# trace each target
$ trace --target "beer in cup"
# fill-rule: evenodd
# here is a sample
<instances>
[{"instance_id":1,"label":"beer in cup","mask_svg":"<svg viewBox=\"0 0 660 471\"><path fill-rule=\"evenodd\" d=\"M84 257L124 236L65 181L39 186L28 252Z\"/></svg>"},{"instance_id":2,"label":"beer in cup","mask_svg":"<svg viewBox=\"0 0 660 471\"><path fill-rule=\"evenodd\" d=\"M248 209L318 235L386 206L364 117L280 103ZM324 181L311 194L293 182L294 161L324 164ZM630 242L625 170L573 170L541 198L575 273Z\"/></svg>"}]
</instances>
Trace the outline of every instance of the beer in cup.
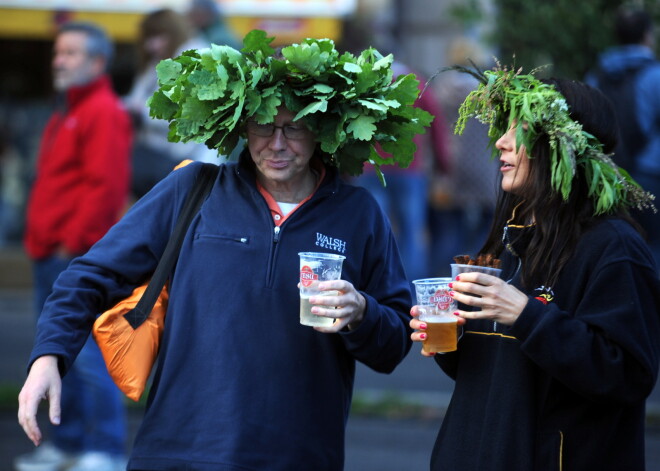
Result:
<instances>
[{"instance_id":1,"label":"beer in cup","mask_svg":"<svg viewBox=\"0 0 660 471\"><path fill-rule=\"evenodd\" d=\"M300 276L299 280L300 292L300 324L308 326L329 327L334 323L335 319L316 315L310 312L313 306L309 301L310 296L336 296L340 293L334 290L326 291L319 291L318 284L323 281L336 280L340 279L342 268L342 264L345 257L341 255L327 253L307 252L299 252L300 262Z\"/></svg>"},{"instance_id":2,"label":"beer in cup","mask_svg":"<svg viewBox=\"0 0 660 471\"><path fill-rule=\"evenodd\" d=\"M457 318L454 314L458 305L450 295L449 285L453 278L445 277L442 278L431 278L415 280L413 282L415 289L419 315L419 319L427 324L426 332L427 336L423 343L423 351L428 352L434 352L441 353L455 351L459 341Z\"/></svg>"}]
</instances>

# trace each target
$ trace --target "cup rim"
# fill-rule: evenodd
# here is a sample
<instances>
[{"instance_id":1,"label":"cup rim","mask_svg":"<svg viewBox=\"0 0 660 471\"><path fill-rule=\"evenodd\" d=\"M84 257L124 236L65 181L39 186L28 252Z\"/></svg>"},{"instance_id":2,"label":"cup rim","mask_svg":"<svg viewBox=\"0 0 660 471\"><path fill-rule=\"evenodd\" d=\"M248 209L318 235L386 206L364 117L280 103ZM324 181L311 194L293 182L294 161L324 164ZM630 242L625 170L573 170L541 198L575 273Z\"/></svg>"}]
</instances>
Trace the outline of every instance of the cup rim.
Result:
<instances>
[{"instance_id":1,"label":"cup rim","mask_svg":"<svg viewBox=\"0 0 660 471\"><path fill-rule=\"evenodd\" d=\"M450 264L450 267L461 267L459 268L467 267L477 272L483 272L483 270L485 270L501 272L502 270L501 268L497 268L478 265L460 264Z\"/></svg>"},{"instance_id":2,"label":"cup rim","mask_svg":"<svg viewBox=\"0 0 660 471\"><path fill-rule=\"evenodd\" d=\"M437 277L433 278L426 278L414 280L411 282L416 285L418 284L422 284L426 285L431 284L445 284L450 283L454 280L453 279L452 277Z\"/></svg>"},{"instance_id":3,"label":"cup rim","mask_svg":"<svg viewBox=\"0 0 660 471\"><path fill-rule=\"evenodd\" d=\"M342 255L330 253L318 252L299 252L298 255L302 258L314 258L324 260L344 260L346 257Z\"/></svg>"}]
</instances>

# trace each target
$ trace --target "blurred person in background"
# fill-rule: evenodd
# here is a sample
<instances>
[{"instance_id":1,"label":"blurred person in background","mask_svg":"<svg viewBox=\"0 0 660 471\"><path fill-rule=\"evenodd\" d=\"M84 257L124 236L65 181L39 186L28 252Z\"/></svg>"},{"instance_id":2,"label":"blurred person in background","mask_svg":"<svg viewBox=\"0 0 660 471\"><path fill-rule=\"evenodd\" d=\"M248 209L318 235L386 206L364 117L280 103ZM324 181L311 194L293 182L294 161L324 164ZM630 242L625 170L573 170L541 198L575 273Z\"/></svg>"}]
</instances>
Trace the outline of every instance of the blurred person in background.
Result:
<instances>
[{"instance_id":1,"label":"blurred person in background","mask_svg":"<svg viewBox=\"0 0 660 471\"><path fill-rule=\"evenodd\" d=\"M41 313L55 281L72 259L85 253L119 219L127 204L130 178L130 150L132 134L130 119L114 90L107 72L113 53L113 46L105 32L95 25L86 23L68 23L61 27L56 36L52 63L53 85L62 102L49 120L43 134L37 162L36 176L29 199L25 236L25 249L34 262L34 282L37 311ZM15 464L18 471L56 471L65 466L71 471L112 471L120 469L125 462L126 422L122 396L108 374L101 354L94 340L89 336L69 371L63 378L61 390L61 421L49 430L50 442L29 454L16 457Z\"/></svg>"},{"instance_id":2,"label":"blurred person in background","mask_svg":"<svg viewBox=\"0 0 660 471\"><path fill-rule=\"evenodd\" d=\"M212 0L191 0L187 14L189 19L198 32L199 36L209 44L226 45L238 49L242 47L240 42L226 24L218 1Z\"/></svg>"},{"instance_id":3,"label":"blurred person in background","mask_svg":"<svg viewBox=\"0 0 660 471\"><path fill-rule=\"evenodd\" d=\"M460 253L475 255L488 232L495 205L499 162L489 158L487 127L476 120L470 120L461 135L450 134L451 173L447 177L435 180L431 190L431 210L430 221L431 243L431 273L448 276L452 257ZM436 75L431 82L435 91L447 122L452 126L457 122L459 106L468 94L478 86L478 81L470 75L454 71L446 71ZM451 64L468 66L470 61L480 66L486 63L485 54L475 42L467 38L459 37L450 42L446 59Z\"/></svg>"},{"instance_id":4,"label":"blurred person in background","mask_svg":"<svg viewBox=\"0 0 660 471\"><path fill-rule=\"evenodd\" d=\"M18 143L18 138L15 133L12 125L3 125L0 134L0 247L7 247L20 246L24 231L25 200L27 196L29 181L28 171L27 167L31 167L21 154Z\"/></svg>"},{"instance_id":5,"label":"blurred person in background","mask_svg":"<svg viewBox=\"0 0 660 471\"><path fill-rule=\"evenodd\" d=\"M586 76L586 82L600 89L614 102L620 131L620 141L613 156L614 160L628 170L641 185L656 195L660 194L660 64L656 59L653 49L655 45L654 25L650 13L638 7L623 7L618 11L615 21L617 45L603 52L599 57L597 67ZM656 262L660 267L660 214L656 213L633 211L633 216L643 227Z\"/></svg>"},{"instance_id":6,"label":"blurred person in background","mask_svg":"<svg viewBox=\"0 0 660 471\"><path fill-rule=\"evenodd\" d=\"M9 128L2 122L0 122L0 246L4 246L8 238L6 234L7 230L6 229L7 226L6 221L11 220L8 216L8 205L5 200L5 192L6 182L4 166L8 156L11 150L10 145Z\"/></svg>"},{"instance_id":7,"label":"blurred person in background","mask_svg":"<svg viewBox=\"0 0 660 471\"><path fill-rule=\"evenodd\" d=\"M383 186L372 165L367 162L364 166L364 173L358 178L353 179L353 183L369 190L391 221L409 282L410 280L430 276L429 192L431 183L437 179L447 179L450 171L450 133L438 100L433 89L426 86L426 79L403 61L396 54L392 68L393 78L404 75L413 74L418 81L420 93L414 106L430 113L434 118L430 126L424 134L416 135L413 141L416 147L414 158L408 167L402 168L397 165L387 165L380 167L387 186ZM392 24L380 22L382 18L373 23L363 18L353 18L345 21L340 49L356 52L373 43L382 45L382 49L391 53L397 46ZM385 152L378 152L384 158L390 158Z\"/></svg>"},{"instance_id":8,"label":"blurred person in background","mask_svg":"<svg viewBox=\"0 0 660 471\"><path fill-rule=\"evenodd\" d=\"M220 162L217 152L210 150L204 143L188 142L168 142L169 126L167 122L150 118L147 101L157 89L157 75L156 66L161 60L177 56L186 50L208 47L207 43L197 36L194 28L187 17L171 9L160 9L146 15L140 24L139 41L137 46L139 63L137 75L130 91L123 101L132 117L136 135L132 158L133 166L132 192L135 199L140 198L184 159L214 163Z\"/></svg>"},{"instance_id":9,"label":"blurred person in background","mask_svg":"<svg viewBox=\"0 0 660 471\"><path fill-rule=\"evenodd\" d=\"M430 246L429 231L429 196L430 184L439 179L446 181L450 172L450 139L448 127L438 100L433 90L425 85L426 81L409 67L395 60L393 66L394 77L401 75L414 74L419 81L420 95L415 105L433 115L434 119L426 133L415 137L414 142L417 148L413 161L407 168L392 165L381 168L387 184L384 188L371 165L365 164L364 175L354 181L369 190L392 222L408 279L411 280L428 276L431 269L429 265ZM447 226L442 230L450 230Z\"/></svg>"}]
</instances>

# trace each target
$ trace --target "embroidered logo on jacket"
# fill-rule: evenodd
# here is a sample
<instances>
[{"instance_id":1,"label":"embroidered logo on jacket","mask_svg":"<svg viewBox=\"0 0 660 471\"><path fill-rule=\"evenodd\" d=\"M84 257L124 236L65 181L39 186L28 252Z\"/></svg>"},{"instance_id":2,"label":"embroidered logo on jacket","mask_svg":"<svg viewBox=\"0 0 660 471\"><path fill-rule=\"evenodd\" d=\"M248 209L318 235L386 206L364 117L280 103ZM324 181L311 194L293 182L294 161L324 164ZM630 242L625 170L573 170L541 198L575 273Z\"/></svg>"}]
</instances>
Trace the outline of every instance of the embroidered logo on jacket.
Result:
<instances>
[{"instance_id":1,"label":"embroidered logo on jacket","mask_svg":"<svg viewBox=\"0 0 660 471\"><path fill-rule=\"evenodd\" d=\"M554 300L554 293L551 287L542 286L535 289L535 292L540 293L534 298L546 305Z\"/></svg>"},{"instance_id":2,"label":"embroidered logo on jacket","mask_svg":"<svg viewBox=\"0 0 660 471\"><path fill-rule=\"evenodd\" d=\"M323 248L333 250L340 253L345 253L346 249L346 242L342 240L325 235L317 232L316 235L316 243L315 245Z\"/></svg>"}]
</instances>

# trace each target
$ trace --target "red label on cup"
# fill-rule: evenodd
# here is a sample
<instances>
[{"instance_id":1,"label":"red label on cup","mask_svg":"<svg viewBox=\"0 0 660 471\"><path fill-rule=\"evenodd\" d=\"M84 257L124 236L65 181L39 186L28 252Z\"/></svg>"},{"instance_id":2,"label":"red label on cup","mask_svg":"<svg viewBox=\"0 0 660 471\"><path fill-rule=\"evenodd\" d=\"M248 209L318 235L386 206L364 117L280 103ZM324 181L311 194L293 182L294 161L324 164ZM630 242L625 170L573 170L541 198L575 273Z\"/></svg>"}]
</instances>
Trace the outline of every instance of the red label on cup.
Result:
<instances>
[{"instance_id":1,"label":"red label on cup","mask_svg":"<svg viewBox=\"0 0 660 471\"><path fill-rule=\"evenodd\" d=\"M452 299L447 290L439 290L432 296L431 296L429 300L430 304L436 305L438 309L443 311L448 309L452 303Z\"/></svg>"},{"instance_id":2,"label":"red label on cup","mask_svg":"<svg viewBox=\"0 0 660 471\"><path fill-rule=\"evenodd\" d=\"M300 273L300 280L301 284L305 287L309 287L313 282L318 279L318 275L314 273L310 267L305 265L301 268Z\"/></svg>"}]
</instances>

